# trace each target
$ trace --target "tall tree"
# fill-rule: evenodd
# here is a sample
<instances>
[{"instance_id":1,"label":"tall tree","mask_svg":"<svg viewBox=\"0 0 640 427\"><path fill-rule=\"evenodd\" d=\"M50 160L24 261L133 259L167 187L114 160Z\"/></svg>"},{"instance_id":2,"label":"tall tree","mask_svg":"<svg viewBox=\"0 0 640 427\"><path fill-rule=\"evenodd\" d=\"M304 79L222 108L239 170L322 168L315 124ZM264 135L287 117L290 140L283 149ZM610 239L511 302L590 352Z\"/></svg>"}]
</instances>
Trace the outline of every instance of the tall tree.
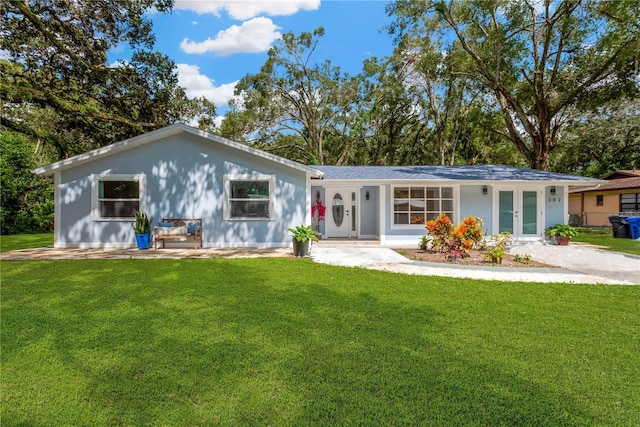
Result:
<instances>
[{"instance_id":1,"label":"tall tree","mask_svg":"<svg viewBox=\"0 0 640 427\"><path fill-rule=\"evenodd\" d=\"M344 163L351 149L350 130L355 124L354 109L361 98L360 80L343 73L328 60L317 62L314 56L320 38L325 32L321 26L312 33L304 32L297 36L292 33L284 34L282 40L270 49L267 60L258 73L243 77L236 86L236 95L241 96L243 102L228 113L221 127L222 136L239 137L266 150L280 152L284 149L296 159L309 164ZM334 144L326 145L327 136L333 136ZM337 135L341 136L340 141L336 141Z\"/></svg>"},{"instance_id":2,"label":"tall tree","mask_svg":"<svg viewBox=\"0 0 640 427\"><path fill-rule=\"evenodd\" d=\"M589 111L575 112L567 128L560 136L562 143L551 159L553 169L560 172L580 174L585 176L600 177L619 169L640 169L640 99L631 100L621 99Z\"/></svg>"},{"instance_id":3,"label":"tall tree","mask_svg":"<svg viewBox=\"0 0 640 427\"><path fill-rule=\"evenodd\" d=\"M469 58L471 65L465 74L489 94L503 115L505 124L504 136L510 140L533 168L548 170L550 165L550 155L556 146L558 136L572 108L586 102L590 104L603 103L621 96L638 94L638 64L640 60L640 8L635 0L606 1L570 0L476 0L456 1L430 0L417 2L412 0L397 0L389 6L388 12L396 17L389 30L398 40L427 38L437 40L445 49L457 42Z\"/></svg>"},{"instance_id":4,"label":"tall tree","mask_svg":"<svg viewBox=\"0 0 640 427\"><path fill-rule=\"evenodd\" d=\"M419 40L420 48L405 44L397 48L392 56L379 60L375 58L364 62L364 77L367 84L367 96L374 100L364 105L372 105L367 115L368 131L365 141L357 147L354 162L358 164L441 164L465 164L494 163L522 165L522 158L504 138L492 129L503 127L502 118L482 104L479 92L458 70L464 70L466 65L453 51L445 52L423 45L431 41Z\"/></svg>"},{"instance_id":5,"label":"tall tree","mask_svg":"<svg viewBox=\"0 0 640 427\"><path fill-rule=\"evenodd\" d=\"M26 134L48 139L48 135L39 134L39 129L23 119L23 112L37 108L50 109L57 114L56 122L60 129L79 129L83 141L90 140L95 147L179 121L185 121L201 114L213 112L213 106L203 100L188 100L183 90L178 86L174 63L166 56L152 51L154 39L150 20L143 14L152 7L161 12L169 10L173 0L143 0L122 2L117 0L76 0L70 1L15 0L0 3L0 14L3 24L0 34L0 47L9 59L0 61L2 108L2 126ZM107 65L107 51L127 42L133 50L130 60ZM78 151L71 140L71 145L58 147L62 158Z\"/></svg>"},{"instance_id":6,"label":"tall tree","mask_svg":"<svg viewBox=\"0 0 640 427\"><path fill-rule=\"evenodd\" d=\"M406 89L423 121L429 125L429 135L426 140L433 143L440 165L455 165L457 149L469 126L468 116L471 110L478 107L476 102L478 95L464 74L459 71L466 68L465 58L458 52L457 45L450 46L448 50L439 50L430 39L413 40L405 39L404 41L418 44L403 43L396 51L394 56L402 65L405 74L402 79Z\"/></svg>"}]
</instances>

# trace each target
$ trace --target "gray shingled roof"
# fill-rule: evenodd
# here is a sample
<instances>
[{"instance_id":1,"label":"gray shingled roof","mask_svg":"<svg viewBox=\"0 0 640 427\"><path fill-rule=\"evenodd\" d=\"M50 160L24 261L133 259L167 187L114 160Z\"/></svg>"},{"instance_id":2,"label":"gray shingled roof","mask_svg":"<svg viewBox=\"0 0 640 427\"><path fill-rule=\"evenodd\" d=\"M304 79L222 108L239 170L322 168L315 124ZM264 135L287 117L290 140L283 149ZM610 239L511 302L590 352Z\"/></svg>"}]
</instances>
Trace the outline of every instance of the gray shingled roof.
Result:
<instances>
[{"instance_id":1,"label":"gray shingled roof","mask_svg":"<svg viewBox=\"0 0 640 427\"><path fill-rule=\"evenodd\" d=\"M374 180L378 181L395 180L443 180L484 181L560 181L583 182L602 182L601 180L558 173L500 165L466 165L462 166L311 166L324 173L323 180Z\"/></svg>"}]
</instances>

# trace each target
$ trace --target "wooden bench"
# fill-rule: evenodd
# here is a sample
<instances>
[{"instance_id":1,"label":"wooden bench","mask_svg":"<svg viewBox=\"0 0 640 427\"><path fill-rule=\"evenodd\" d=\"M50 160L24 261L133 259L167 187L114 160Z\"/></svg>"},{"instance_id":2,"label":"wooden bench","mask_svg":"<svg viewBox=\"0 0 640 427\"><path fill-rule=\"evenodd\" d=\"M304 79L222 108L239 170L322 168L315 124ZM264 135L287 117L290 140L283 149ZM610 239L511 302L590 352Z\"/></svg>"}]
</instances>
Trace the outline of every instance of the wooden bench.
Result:
<instances>
[{"instance_id":1,"label":"wooden bench","mask_svg":"<svg viewBox=\"0 0 640 427\"><path fill-rule=\"evenodd\" d=\"M154 244L155 250L157 250L158 241L162 241L162 248L165 248L165 241L168 239L172 240L175 239L192 239L194 243L194 249L197 249L198 240L201 248L203 247L202 218L163 218L162 223L174 223L174 227L161 227L157 226L153 228ZM193 233L189 234L188 232L189 228L189 223L197 223L193 229ZM186 231L175 233L175 228L179 228L181 227L186 227ZM163 228L167 228L167 234L164 234Z\"/></svg>"}]
</instances>

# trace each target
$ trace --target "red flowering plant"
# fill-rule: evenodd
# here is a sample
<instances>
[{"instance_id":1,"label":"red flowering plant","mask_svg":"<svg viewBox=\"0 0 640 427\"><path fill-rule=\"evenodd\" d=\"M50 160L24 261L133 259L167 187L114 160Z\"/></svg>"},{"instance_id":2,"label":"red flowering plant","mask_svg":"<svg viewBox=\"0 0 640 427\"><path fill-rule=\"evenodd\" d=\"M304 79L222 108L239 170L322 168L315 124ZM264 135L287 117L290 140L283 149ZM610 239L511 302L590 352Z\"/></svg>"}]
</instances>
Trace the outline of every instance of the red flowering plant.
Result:
<instances>
[{"instance_id":1,"label":"red flowering plant","mask_svg":"<svg viewBox=\"0 0 640 427\"><path fill-rule=\"evenodd\" d=\"M323 204L322 200L318 199L317 199L315 203L311 208L311 212L312 220L317 218L317 226L316 231L320 232L320 222L324 220L325 218L326 208Z\"/></svg>"},{"instance_id":2,"label":"red flowering plant","mask_svg":"<svg viewBox=\"0 0 640 427\"><path fill-rule=\"evenodd\" d=\"M432 248L442 253L446 253L454 260L460 257L469 256L472 248L483 241L483 234L482 229L483 223L481 219L476 217L470 216L466 218L458 225L452 224L450 218L442 212L437 218L426 222L426 227L432 239Z\"/></svg>"}]
</instances>

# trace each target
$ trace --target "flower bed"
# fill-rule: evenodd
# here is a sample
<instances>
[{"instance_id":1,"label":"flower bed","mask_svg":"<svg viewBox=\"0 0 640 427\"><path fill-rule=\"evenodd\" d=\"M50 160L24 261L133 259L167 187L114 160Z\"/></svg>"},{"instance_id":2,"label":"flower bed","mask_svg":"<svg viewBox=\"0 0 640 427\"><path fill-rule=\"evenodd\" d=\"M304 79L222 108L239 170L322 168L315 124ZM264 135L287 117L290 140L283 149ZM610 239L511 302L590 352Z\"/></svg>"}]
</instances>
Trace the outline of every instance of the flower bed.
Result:
<instances>
[{"instance_id":1,"label":"flower bed","mask_svg":"<svg viewBox=\"0 0 640 427\"><path fill-rule=\"evenodd\" d=\"M519 259L514 256L509 254L505 254L501 264L494 264L487 258L483 252L476 250L471 250L468 256L463 257L456 260L455 264L462 265L494 266L505 267L531 268L532 267L555 268L552 266L531 260L526 260L521 256ZM397 249L396 252L412 260L417 261L440 263L453 264L448 258L448 254L435 252L429 250L411 249Z\"/></svg>"}]
</instances>

